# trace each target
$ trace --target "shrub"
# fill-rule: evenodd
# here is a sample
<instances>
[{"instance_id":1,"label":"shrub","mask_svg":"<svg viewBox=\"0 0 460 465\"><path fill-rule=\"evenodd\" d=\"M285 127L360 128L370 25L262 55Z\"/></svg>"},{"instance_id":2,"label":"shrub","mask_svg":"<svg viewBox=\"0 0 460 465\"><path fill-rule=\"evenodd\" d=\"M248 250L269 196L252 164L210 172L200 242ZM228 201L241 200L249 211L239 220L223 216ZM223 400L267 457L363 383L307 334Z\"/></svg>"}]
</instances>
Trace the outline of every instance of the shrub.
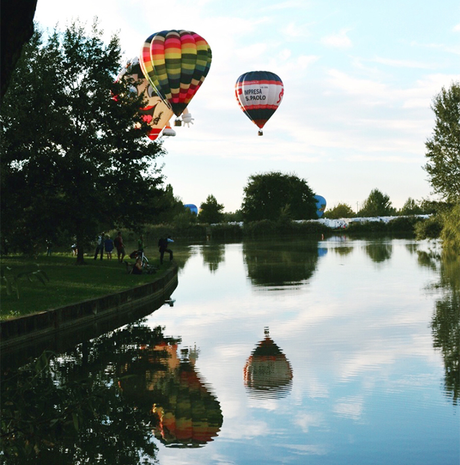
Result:
<instances>
[{"instance_id":1,"label":"shrub","mask_svg":"<svg viewBox=\"0 0 460 465\"><path fill-rule=\"evenodd\" d=\"M423 239L435 239L439 238L443 227L443 221L439 215L434 215L429 218L423 221L419 221L415 226L416 238L420 240Z\"/></svg>"}]
</instances>

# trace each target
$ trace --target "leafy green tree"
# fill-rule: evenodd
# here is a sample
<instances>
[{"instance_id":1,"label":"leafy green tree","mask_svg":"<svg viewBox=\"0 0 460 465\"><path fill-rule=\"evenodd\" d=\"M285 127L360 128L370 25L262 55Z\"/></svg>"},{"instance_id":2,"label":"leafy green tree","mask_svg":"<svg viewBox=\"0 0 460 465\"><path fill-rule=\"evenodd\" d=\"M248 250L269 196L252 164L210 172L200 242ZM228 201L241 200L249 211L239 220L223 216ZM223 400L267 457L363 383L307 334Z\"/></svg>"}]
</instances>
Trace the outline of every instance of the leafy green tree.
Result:
<instances>
[{"instance_id":1,"label":"leafy green tree","mask_svg":"<svg viewBox=\"0 0 460 465\"><path fill-rule=\"evenodd\" d=\"M397 212L392 206L389 196L383 193L377 189L373 189L370 193L368 198L364 202L363 206L359 212L358 211L358 216L364 217L387 216L393 215Z\"/></svg>"},{"instance_id":2,"label":"leafy green tree","mask_svg":"<svg viewBox=\"0 0 460 465\"><path fill-rule=\"evenodd\" d=\"M219 223L223 221L224 216L223 212L224 206L223 204L219 204L216 199L213 195L209 195L205 201L200 206L200 211L198 217L198 221L201 223L209 223L207 224L215 223Z\"/></svg>"},{"instance_id":3,"label":"leafy green tree","mask_svg":"<svg viewBox=\"0 0 460 465\"><path fill-rule=\"evenodd\" d=\"M279 219L280 215L289 212L289 215L295 220L317 218L316 211L316 202L314 198L314 193L308 185L307 181L292 174L286 174L279 172L270 172L259 174L249 176L248 183L244 189L244 196L242 205L243 221L258 221L266 219L275 221Z\"/></svg>"},{"instance_id":4,"label":"leafy green tree","mask_svg":"<svg viewBox=\"0 0 460 465\"><path fill-rule=\"evenodd\" d=\"M224 212L224 221L229 223L232 222L239 222L243 221L243 216L241 210L237 210L234 212Z\"/></svg>"},{"instance_id":5,"label":"leafy green tree","mask_svg":"<svg viewBox=\"0 0 460 465\"><path fill-rule=\"evenodd\" d=\"M426 141L426 157L428 160L424 168L428 174L430 183L433 188L434 192L441 195L444 200L451 202L460 202L460 82L456 82L448 89L442 88L441 92L434 98L432 108L435 114L435 124L433 135Z\"/></svg>"},{"instance_id":6,"label":"leafy green tree","mask_svg":"<svg viewBox=\"0 0 460 465\"><path fill-rule=\"evenodd\" d=\"M181 211L174 216L172 223L176 228L181 229L185 229L197 223L197 218L196 214L187 208L183 208Z\"/></svg>"},{"instance_id":7,"label":"leafy green tree","mask_svg":"<svg viewBox=\"0 0 460 465\"><path fill-rule=\"evenodd\" d=\"M442 209L440 222L444 225L441 235L445 247L460 251L460 236L458 232L460 221L460 82L456 82L448 89L442 88L441 92L434 98L432 108L435 114L435 125L432 137L426 141L426 157L428 161L424 167L428 174L430 183L435 193L440 195L447 204L447 208Z\"/></svg>"},{"instance_id":8,"label":"leafy green tree","mask_svg":"<svg viewBox=\"0 0 460 465\"><path fill-rule=\"evenodd\" d=\"M443 228L441 234L441 238L443 242L443 247L459 254L460 254L460 203L456 203L451 209L447 209L442 215L443 221Z\"/></svg>"},{"instance_id":9,"label":"leafy green tree","mask_svg":"<svg viewBox=\"0 0 460 465\"><path fill-rule=\"evenodd\" d=\"M418 215L423 214L423 210L420 204L420 202L409 197L399 212L400 215Z\"/></svg>"},{"instance_id":10,"label":"leafy green tree","mask_svg":"<svg viewBox=\"0 0 460 465\"><path fill-rule=\"evenodd\" d=\"M177 215L181 215L184 211L184 205L180 198L175 196L174 194L172 185L168 184L165 189L165 194L158 199L157 207L161 212L150 219L151 224L172 224Z\"/></svg>"},{"instance_id":11,"label":"leafy green tree","mask_svg":"<svg viewBox=\"0 0 460 465\"><path fill-rule=\"evenodd\" d=\"M157 167L155 159L164 153L160 145L151 141L144 134L145 124L137 113L143 99L129 92L130 81L114 82L120 67L121 54L118 36L114 36L107 45L102 42L102 33L95 22L88 34L77 22L61 33L55 30L45 42L40 32L36 32L23 51L2 104L0 120L2 125L1 136L2 240L25 251L26 245L32 247L54 237L57 231L67 230L70 237L75 235L78 248L77 262L82 263L85 245L96 236L97 232L118 226L139 230L146 221L159 212L158 199L163 196L161 168Z\"/></svg>"},{"instance_id":12,"label":"leafy green tree","mask_svg":"<svg viewBox=\"0 0 460 465\"><path fill-rule=\"evenodd\" d=\"M355 216L355 214L352 208L349 204L341 203L339 203L331 209L330 210L326 210L325 215L328 218L333 219L346 218L350 218Z\"/></svg>"}]
</instances>

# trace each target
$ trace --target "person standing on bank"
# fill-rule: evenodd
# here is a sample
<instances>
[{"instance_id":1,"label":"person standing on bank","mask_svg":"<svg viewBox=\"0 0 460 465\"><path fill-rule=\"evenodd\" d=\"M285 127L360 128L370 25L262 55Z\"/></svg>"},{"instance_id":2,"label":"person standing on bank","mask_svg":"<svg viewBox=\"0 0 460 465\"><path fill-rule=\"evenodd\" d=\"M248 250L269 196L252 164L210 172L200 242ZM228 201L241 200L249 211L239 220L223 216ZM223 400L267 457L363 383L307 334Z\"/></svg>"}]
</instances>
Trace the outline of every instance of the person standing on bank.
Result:
<instances>
[{"instance_id":1,"label":"person standing on bank","mask_svg":"<svg viewBox=\"0 0 460 465\"><path fill-rule=\"evenodd\" d=\"M120 262L122 262L125 255L125 250L121 231L119 231L116 238L114 240L114 245L117 250L118 260Z\"/></svg>"},{"instance_id":2,"label":"person standing on bank","mask_svg":"<svg viewBox=\"0 0 460 465\"><path fill-rule=\"evenodd\" d=\"M97 241L97 245L94 257L94 260L96 260L99 252L101 261L103 259L104 249L104 232L103 232L98 236Z\"/></svg>"},{"instance_id":3,"label":"person standing on bank","mask_svg":"<svg viewBox=\"0 0 460 465\"><path fill-rule=\"evenodd\" d=\"M173 241L170 235L166 239L162 237L163 238L160 238L158 243L160 255L160 264L163 264L164 253L166 252L169 253L171 262L173 259L173 251L169 248L169 244L174 242L174 239Z\"/></svg>"},{"instance_id":4,"label":"person standing on bank","mask_svg":"<svg viewBox=\"0 0 460 465\"><path fill-rule=\"evenodd\" d=\"M114 243L112 239L111 239L109 235L107 235L104 243L105 245L105 251L107 255L107 259L112 259L112 252L114 248Z\"/></svg>"}]
</instances>

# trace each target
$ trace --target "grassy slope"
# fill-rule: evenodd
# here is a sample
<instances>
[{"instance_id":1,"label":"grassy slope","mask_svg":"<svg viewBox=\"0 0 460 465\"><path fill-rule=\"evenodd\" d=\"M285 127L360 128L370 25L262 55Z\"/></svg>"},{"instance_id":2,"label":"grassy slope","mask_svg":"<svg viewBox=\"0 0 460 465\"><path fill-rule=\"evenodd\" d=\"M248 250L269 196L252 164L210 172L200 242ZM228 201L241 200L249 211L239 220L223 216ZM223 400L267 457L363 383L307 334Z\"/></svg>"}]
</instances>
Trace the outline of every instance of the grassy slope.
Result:
<instances>
[{"instance_id":1,"label":"grassy slope","mask_svg":"<svg viewBox=\"0 0 460 465\"><path fill-rule=\"evenodd\" d=\"M39 256L36 260L20 256L2 257L0 263L2 270L9 277L11 273L16 275L22 271L31 271L39 269L46 273L49 279L44 286L34 275L30 281L25 277L20 278L19 283L20 298L18 299L16 294L8 295L5 283L2 279L0 291L0 319L5 319L13 316L24 315L59 307L65 305L131 288L152 281L162 274L170 265L169 260L160 267L159 260L150 260L150 264L160 269L155 274L135 275L128 275L125 263L119 263L116 258L111 260L94 260L90 257L85 258L87 264L77 266L75 257L68 255L53 255L51 256ZM5 268L11 268L11 272Z\"/></svg>"}]
</instances>

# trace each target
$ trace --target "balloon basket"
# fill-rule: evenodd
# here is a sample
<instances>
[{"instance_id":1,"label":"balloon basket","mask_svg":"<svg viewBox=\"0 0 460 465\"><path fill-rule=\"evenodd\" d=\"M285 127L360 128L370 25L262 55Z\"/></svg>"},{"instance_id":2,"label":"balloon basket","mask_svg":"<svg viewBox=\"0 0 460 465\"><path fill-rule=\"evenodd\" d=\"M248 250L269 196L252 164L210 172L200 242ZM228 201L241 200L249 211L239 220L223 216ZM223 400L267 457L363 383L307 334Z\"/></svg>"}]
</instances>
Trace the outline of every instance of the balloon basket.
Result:
<instances>
[{"instance_id":1,"label":"balloon basket","mask_svg":"<svg viewBox=\"0 0 460 465\"><path fill-rule=\"evenodd\" d=\"M263 136L263 131L261 130L258 131L258 136Z\"/></svg>"},{"instance_id":2,"label":"balloon basket","mask_svg":"<svg viewBox=\"0 0 460 465\"><path fill-rule=\"evenodd\" d=\"M180 119L176 119L174 122L174 126L177 127L181 127L182 125L182 121Z\"/></svg>"}]
</instances>

